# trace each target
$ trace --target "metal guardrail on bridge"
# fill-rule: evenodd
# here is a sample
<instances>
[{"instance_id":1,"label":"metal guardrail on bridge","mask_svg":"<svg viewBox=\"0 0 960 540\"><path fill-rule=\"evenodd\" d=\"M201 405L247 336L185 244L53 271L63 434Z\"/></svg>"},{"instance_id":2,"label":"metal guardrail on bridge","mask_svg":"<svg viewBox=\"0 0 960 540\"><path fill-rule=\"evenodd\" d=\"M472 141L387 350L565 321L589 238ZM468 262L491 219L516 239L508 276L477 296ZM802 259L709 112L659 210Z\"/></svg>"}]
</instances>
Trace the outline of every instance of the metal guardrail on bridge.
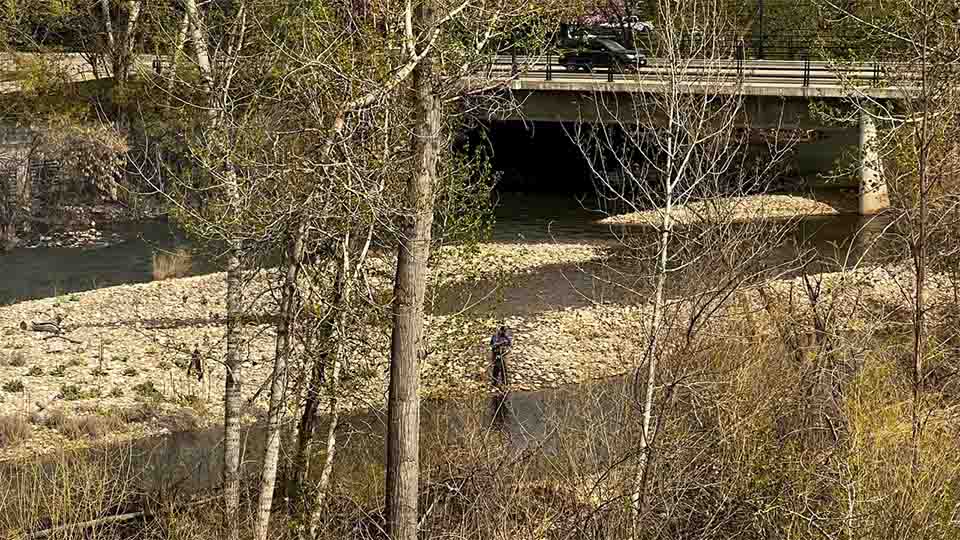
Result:
<instances>
[{"instance_id":1,"label":"metal guardrail on bridge","mask_svg":"<svg viewBox=\"0 0 960 540\"><path fill-rule=\"evenodd\" d=\"M818 84L836 85L844 81L876 86L884 80L887 66L879 62L841 64L811 61L809 57L798 60L749 60L739 57L732 59L718 59L706 60L684 59L682 72L689 77L706 76L752 79L761 79L767 82L781 81L806 87ZM566 79L606 80L610 82L630 80L637 76L642 80L645 75L655 75L666 66L665 60L653 58L644 66L631 69L625 72L611 68L595 68L586 73L571 70L559 63L558 55L547 55L538 58L524 57L516 55L495 57L489 67L489 74L507 74L511 76L550 81L558 77Z\"/></svg>"}]
</instances>

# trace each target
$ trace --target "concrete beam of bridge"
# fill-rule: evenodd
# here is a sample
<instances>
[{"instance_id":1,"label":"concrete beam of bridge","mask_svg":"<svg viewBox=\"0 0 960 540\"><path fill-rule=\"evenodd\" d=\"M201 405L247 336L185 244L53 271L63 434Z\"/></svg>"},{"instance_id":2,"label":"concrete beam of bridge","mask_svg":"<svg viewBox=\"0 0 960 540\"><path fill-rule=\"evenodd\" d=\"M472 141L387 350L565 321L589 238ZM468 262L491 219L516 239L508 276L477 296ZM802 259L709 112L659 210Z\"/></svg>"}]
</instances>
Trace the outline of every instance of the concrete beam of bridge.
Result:
<instances>
[{"instance_id":1,"label":"concrete beam of bridge","mask_svg":"<svg viewBox=\"0 0 960 540\"><path fill-rule=\"evenodd\" d=\"M520 107L498 111L491 116L496 120L521 120L543 122L621 123L625 125L635 124L640 121L666 124L666 119L650 118L650 110L655 108L652 102L657 97L644 94L620 92L597 92L593 93L551 90L547 91L518 90L511 93ZM739 117L734 120L738 126L762 129L807 129L830 130L836 129L811 116L808 99L799 97L745 95Z\"/></svg>"}]
</instances>

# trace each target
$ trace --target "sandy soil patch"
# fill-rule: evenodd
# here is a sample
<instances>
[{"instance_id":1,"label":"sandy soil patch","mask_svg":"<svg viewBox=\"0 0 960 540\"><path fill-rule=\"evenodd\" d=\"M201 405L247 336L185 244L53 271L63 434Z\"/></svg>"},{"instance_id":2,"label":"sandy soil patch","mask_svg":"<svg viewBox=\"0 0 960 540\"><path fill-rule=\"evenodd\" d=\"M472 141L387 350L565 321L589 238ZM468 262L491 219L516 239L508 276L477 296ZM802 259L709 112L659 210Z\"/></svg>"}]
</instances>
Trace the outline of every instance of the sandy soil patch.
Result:
<instances>
[{"instance_id":1,"label":"sandy soil patch","mask_svg":"<svg viewBox=\"0 0 960 540\"><path fill-rule=\"evenodd\" d=\"M830 215L841 213L841 209L821 201L794 195L751 195L753 196L736 197L694 202L674 207L672 214L675 221L682 224L712 221L738 221L756 219L788 218L801 216ZM624 225L658 225L662 223L664 209L660 208L607 217L601 220L601 224Z\"/></svg>"}]
</instances>

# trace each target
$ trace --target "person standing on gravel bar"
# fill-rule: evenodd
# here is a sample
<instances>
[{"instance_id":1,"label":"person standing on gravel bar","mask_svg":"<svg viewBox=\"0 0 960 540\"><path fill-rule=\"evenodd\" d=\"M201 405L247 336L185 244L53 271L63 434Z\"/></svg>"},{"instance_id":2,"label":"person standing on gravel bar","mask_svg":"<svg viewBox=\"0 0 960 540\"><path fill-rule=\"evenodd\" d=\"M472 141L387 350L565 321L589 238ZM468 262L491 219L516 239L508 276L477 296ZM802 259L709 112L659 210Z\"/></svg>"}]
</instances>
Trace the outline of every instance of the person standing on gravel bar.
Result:
<instances>
[{"instance_id":1,"label":"person standing on gravel bar","mask_svg":"<svg viewBox=\"0 0 960 540\"><path fill-rule=\"evenodd\" d=\"M497 386L504 386L509 384L508 376L505 357L509 352L512 345L512 336L510 331L505 325L501 325L492 337L490 342L491 346L493 371L492 373L493 383Z\"/></svg>"}]
</instances>

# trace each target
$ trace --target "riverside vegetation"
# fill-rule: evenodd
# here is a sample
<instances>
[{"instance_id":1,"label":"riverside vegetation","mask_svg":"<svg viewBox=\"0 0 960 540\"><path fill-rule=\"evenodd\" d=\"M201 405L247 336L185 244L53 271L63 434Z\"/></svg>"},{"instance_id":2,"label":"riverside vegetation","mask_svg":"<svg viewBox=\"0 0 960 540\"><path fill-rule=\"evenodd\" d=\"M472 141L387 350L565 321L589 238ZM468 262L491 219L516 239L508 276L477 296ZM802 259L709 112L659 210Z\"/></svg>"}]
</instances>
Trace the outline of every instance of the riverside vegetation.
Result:
<instances>
[{"instance_id":1,"label":"riverside vegetation","mask_svg":"<svg viewBox=\"0 0 960 540\"><path fill-rule=\"evenodd\" d=\"M459 135L493 117L519 111L506 79L487 74L490 58L519 51L521 64L554 52L557 22L594 15L577 2L384 2L104 2L7 5L1 37L12 50L80 49L99 60L109 77L90 85L74 85L42 56L23 69L22 92L3 95L3 110L61 147L65 165L89 191L158 197L195 244L215 255L225 273L180 279L186 254L155 260L158 281L18 304L0 309L2 335L0 534L13 538L390 538L672 539L683 538L956 538L960 487L956 384L960 234L960 99L955 82L956 18L952 1L912 0L874 5L813 0L793 14L882 49L816 50L836 66L883 57L899 67L878 82L901 92L896 100L865 100L857 87L843 103L810 105L818 120L850 127L858 118L877 122L879 149L837 164L834 176L876 176L894 204L877 237L837 247L833 262L792 236L793 207L714 203L731 194L763 194L788 167L797 131L765 129L763 152L744 152L751 131L738 123L748 107L735 75L710 60L735 56L734 42L753 39L755 23L725 2L661 0L641 7L654 21L649 54L660 62L648 76L668 91L632 94L633 106L608 124L575 123L568 132L597 191L645 227L613 230L604 245L486 245L496 173L485 147ZM510 362L515 390L555 388L543 394L502 395L489 388L486 338L501 320L517 331ZM136 446L155 434L171 444L214 434L197 468L171 475ZM4 189L0 225L7 236L26 219L15 190ZM531 424L522 408L539 399L546 413ZM160 53L152 71L138 69L139 53ZM610 107L601 92L583 106ZM190 481L205 474L216 482L199 487Z\"/></svg>"},{"instance_id":2,"label":"riverside vegetation","mask_svg":"<svg viewBox=\"0 0 960 540\"><path fill-rule=\"evenodd\" d=\"M897 412L910 392L908 386L889 385L904 372L910 334L902 299L911 282L910 270L890 266L787 278L742 291L732 298L694 349L684 347L682 332L669 337L664 367L671 393L661 429L669 435L655 484L658 512L674 512L655 533L663 537L701 528L706 521L719 537L746 530L757 538L806 527L810 506L837 513L836 525L848 526L850 497L870 518L852 516L865 537L884 538L889 527L916 527L916 521L929 519L929 505L904 524L904 515L887 504L903 487L894 476L910 446L909 423ZM461 397L438 410L424 427L425 519L431 529L504 537L528 534L538 537L616 537L629 521L612 503L629 489L631 479L617 463L630 458L635 425L627 408L633 390L616 379L557 390L551 395L545 437L524 450L505 443L487 417L485 337L494 320L450 321L431 316L428 333L445 346L432 352L423 368L425 396ZM196 419L167 425L178 431L216 423L218 403L185 375L191 347L205 332L215 344L222 335L222 324L184 313L183 295L214 298L223 278L205 276L83 293L78 301L60 305L74 325L68 335L77 339L103 337L107 351L145 351L133 356L112 353L103 381L91 373L98 349L63 379L50 375L52 400L32 416L21 391L5 393L2 432L7 449L30 448L30 454L7 465L11 482L0 498L4 530L31 530L51 515L56 523L84 522L104 515L111 508L136 501L135 471L124 468L122 454L91 450L56 455L52 472L37 472L27 463L41 446L29 446L30 434L55 446L121 441L157 432L160 417L186 407ZM519 339L510 363L519 388L542 388L630 373L623 359L634 357L650 306L596 305L549 310L531 320L511 319ZM931 368L923 398L930 404L921 459L925 482L913 488L945 518L923 526L949 532L956 500L941 491L957 474L955 403L950 374L955 353L947 351ZM376 536L381 483L369 466L384 451L376 426L369 435L343 447L321 537ZM610 246L488 246L473 266L479 273L497 271L494 261L503 259L508 273L536 272L549 262L586 263L603 259ZM167 499L134 531L143 538L200 538L220 530L207 505L183 508ZM954 281L933 276L931 332L945 343L956 343ZM48 374L76 351L50 354L34 347L35 335L16 336L6 358L27 358L17 372L32 364ZM374 375L365 386L344 393L344 408L382 408L385 379ZM106 313L96 307L136 301L168 325L152 329L146 320L124 329L122 310ZM56 298L5 307L4 327L22 315L55 309ZM129 528L105 525L93 530L97 538L127 536ZM382 373L387 359L381 347L378 361L351 369ZM269 336L251 340L251 354L268 353ZM267 372L253 370L251 387L267 379ZM125 387L125 394L113 397L97 388ZM101 313L97 320L82 321L82 313ZM207 377L223 379L216 366ZM93 471L115 470L109 479ZM820 293L807 295L812 282ZM214 357L217 344L203 352Z\"/></svg>"}]
</instances>

